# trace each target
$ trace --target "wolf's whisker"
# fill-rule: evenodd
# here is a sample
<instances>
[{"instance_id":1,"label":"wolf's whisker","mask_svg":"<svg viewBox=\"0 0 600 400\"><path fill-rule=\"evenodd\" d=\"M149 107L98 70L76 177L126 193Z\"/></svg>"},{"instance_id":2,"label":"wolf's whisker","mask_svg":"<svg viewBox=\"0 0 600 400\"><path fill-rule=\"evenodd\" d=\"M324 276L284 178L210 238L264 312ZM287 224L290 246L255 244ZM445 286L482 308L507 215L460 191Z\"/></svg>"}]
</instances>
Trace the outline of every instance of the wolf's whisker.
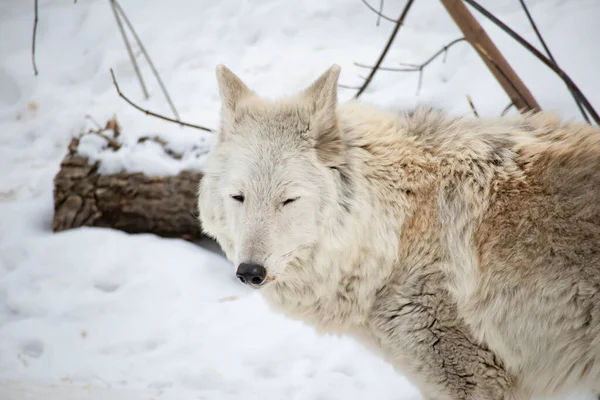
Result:
<instances>
[{"instance_id":1,"label":"wolf's whisker","mask_svg":"<svg viewBox=\"0 0 600 400\"><path fill-rule=\"evenodd\" d=\"M286 253L281 256L280 259L283 259L293 253L299 250L310 247L314 244L312 243L309 244L301 245Z\"/></svg>"}]
</instances>

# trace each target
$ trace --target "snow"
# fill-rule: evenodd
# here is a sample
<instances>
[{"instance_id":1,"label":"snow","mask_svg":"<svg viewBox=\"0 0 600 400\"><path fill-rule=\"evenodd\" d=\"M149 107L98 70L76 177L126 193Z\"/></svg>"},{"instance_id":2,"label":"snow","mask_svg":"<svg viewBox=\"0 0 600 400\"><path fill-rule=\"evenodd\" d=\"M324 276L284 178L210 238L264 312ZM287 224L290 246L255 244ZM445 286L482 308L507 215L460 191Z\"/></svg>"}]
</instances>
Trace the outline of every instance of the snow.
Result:
<instances>
[{"instance_id":1,"label":"snow","mask_svg":"<svg viewBox=\"0 0 600 400\"><path fill-rule=\"evenodd\" d=\"M234 282L233 267L216 251L189 242L146 235L130 235L111 229L84 228L52 234L52 182L70 139L116 116L122 128L119 151L108 150L106 140L96 134L84 137L78 150L100 163L100 172L141 171L150 174L175 174L184 169L202 170L203 157L214 142L214 134L181 127L145 115L118 98L108 70L113 68L122 91L143 107L170 116L169 109L145 61L138 57L151 99L144 99L106 0L77 1L40 0L37 51L38 77L33 76L30 52L34 2L3 0L0 6L0 399L6 399L345 399L419 400L419 391L389 365L350 339L317 335L310 327L270 311L258 294ZM303 88L333 63L342 65L341 83L355 86L366 73L352 62L374 63L393 26L384 20L377 28L375 15L358 0L247 1L123 0L122 5L139 33L174 100L183 120L217 128L219 100L214 73L215 64L224 63L262 95L277 96ZM449 50L446 64L439 58L425 70L422 89L417 96L417 74L380 71L362 99L398 110L427 102L455 113L472 113L465 96L469 94L481 115L498 115L509 101L478 57L464 42ZM598 46L600 5L596 0L531 0L527 2L556 59L595 105L600 107L600 50ZM437 1L418 1L412 10L384 64L418 63L461 34ZM490 24L480 19L499 47L525 81L543 108L553 110L565 118L580 118L575 104L559 79ZM516 0L482 2L529 41L536 41ZM165 139L181 159L171 159L153 139L136 146L142 137ZM387 1L383 12L395 18L404 3ZM339 89L342 102L355 94L353 90ZM594 399L584 394L577 399Z\"/></svg>"},{"instance_id":2,"label":"snow","mask_svg":"<svg viewBox=\"0 0 600 400\"><path fill-rule=\"evenodd\" d=\"M167 135L142 136L133 140L123 139L114 135L113 129L99 131L100 134L84 134L79 141L77 152L90 160L99 162L98 173L103 174L115 174L123 171L132 172L142 172L148 175L175 175L184 170L201 171L204 159L210 150L214 137L207 138L202 136L175 137L172 141ZM110 148L108 138L119 144L119 149Z\"/></svg>"}]
</instances>

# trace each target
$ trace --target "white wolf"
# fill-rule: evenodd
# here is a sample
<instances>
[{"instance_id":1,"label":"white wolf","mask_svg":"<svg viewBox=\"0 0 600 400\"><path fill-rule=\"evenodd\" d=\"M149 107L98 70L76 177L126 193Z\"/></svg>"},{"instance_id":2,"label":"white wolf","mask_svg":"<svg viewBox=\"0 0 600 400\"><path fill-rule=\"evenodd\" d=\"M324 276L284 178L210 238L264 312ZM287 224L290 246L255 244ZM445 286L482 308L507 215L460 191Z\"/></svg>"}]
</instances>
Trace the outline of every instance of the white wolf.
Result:
<instances>
[{"instance_id":1,"label":"white wolf","mask_svg":"<svg viewBox=\"0 0 600 400\"><path fill-rule=\"evenodd\" d=\"M564 123L544 112L503 119L453 118L424 107L404 116L353 101L339 106L336 91L340 68L335 64L302 92L276 101L260 97L223 65L216 68L222 103L220 132L199 187L199 214L204 231L219 242L242 282L260 290L270 305L291 317L309 322L319 331L351 335L376 351L418 386L426 400L476 399L480 400L521 399L579 391L600 391L600 130L584 124Z\"/></svg>"}]
</instances>

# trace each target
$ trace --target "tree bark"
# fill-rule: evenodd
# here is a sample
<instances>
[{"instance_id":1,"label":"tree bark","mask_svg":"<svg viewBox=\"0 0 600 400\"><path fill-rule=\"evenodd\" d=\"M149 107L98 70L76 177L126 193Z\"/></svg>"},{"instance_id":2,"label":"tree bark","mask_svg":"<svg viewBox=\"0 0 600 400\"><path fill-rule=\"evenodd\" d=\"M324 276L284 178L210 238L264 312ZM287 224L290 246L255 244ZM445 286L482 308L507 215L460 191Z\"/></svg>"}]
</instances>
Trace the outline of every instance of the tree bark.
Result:
<instances>
[{"instance_id":1,"label":"tree bark","mask_svg":"<svg viewBox=\"0 0 600 400\"><path fill-rule=\"evenodd\" d=\"M84 226L107 227L131 233L151 233L165 237L176 237L192 240L202 236L200 223L197 218L197 190L202 174L198 172L185 171L175 176L147 176L141 173L123 173L107 175L97 173L98 165L77 154L78 139L74 138L69 146L69 152L62 161L60 170L54 179L54 207L53 228L55 232Z\"/></svg>"},{"instance_id":2,"label":"tree bark","mask_svg":"<svg viewBox=\"0 0 600 400\"><path fill-rule=\"evenodd\" d=\"M519 111L540 111L540 107L527 87L512 68L482 27L464 4L462 0L440 0L459 28L461 29L465 38L477 52Z\"/></svg>"}]
</instances>

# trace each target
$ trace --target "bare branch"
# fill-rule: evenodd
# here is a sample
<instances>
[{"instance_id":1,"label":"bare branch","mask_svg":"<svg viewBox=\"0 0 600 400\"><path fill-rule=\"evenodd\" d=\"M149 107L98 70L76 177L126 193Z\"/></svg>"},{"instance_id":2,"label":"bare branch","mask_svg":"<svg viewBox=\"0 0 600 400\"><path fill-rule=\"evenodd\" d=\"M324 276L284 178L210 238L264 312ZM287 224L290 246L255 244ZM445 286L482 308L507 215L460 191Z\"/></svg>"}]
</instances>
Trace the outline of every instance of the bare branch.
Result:
<instances>
[{"instance_id":1,"label":"bare branch","mask_svg":"<svg viewBox=\"0 0 600 400\"><path fill-rule=\"evenodd\" d=\"M132 106L147 115L153 116L164 120L178 124L181 126L185 126L209 132L213 132L214 131L203 126L193 124L185 122L179 120L175 120L161 115L142 108L136 104L128 98L121 92L112 69L111 67L110 72L112 77L113 83L116 89L119 96Z\"/></svg>"},{"instance_id":2,"label":"bare branch","mask_svg":"<svg viewBox=\"0 0 600 400\"><path fill-rule=\"evenodd\" d=\"M465 38L459 38L450 42L435 53L431 56L424 62L421 64L417 64L399 63L405 67L385 67L379 66L379 70L399 72L419 72L418 86L417 91L417 96L419 94L422 86L423 70L432 62L442 54L446 55L449 48L458 43L465 41ZM375 67L355 62L354 64L359 67L372 69ZM446 60L445 56L443 62L445 62Z\"/></svg>"},{"instance_id":3,"label":"bare branch","mask_svg":"<svg viewBox=\"0 0 600 400\"><path fill-rule=\"evenodd\" d=\"M415 72L423 69L438 57L442 54L446 54L449 48L458 43L465 40L464 36L463 38L459 38L452 41L443 47L435 53L428 59L424 62L420 64L399 63L407 68L384 67L380 66L379 69L381 70L403 72ZM371 69L375 67L355 62L354 64L359 67ZM443 62L446 62L445 58Z\"/></svg>"},{"instance_id":4,"label":"bare branch","mask_svg":"<svg viewBox=\"0 0 600 400\"><path fill-rule=\"evenodd\" d=\"M509 27L480 5L474 0L463 0L491 21L514 39L548 67L553 70L574 93L583 106L595 122L596 124L600 125L600 117L591 104L578 87L566 73L553 62L545 56L522 37Z\"/></svg>"},{"instance_id":5,"label":"bare branch","mask_svg":"<svg viewBox=\"0 0 600 400\"><path fill-rule=\"evenodd\" d=\"M382 18L391 22L397 23L397 20L396 20L385 15L380 11L377 10L373 7L365 0L361 0L369 9L378 15L378 19L379 21L379 18ZM383 2L382 1L380 6L382 9L382 4ZM380 23L379 22L376 24L378 25Z\"/></svg>"},{"instance_id":6,"label":"bare branch","mask_svg":"<svg viewBox=\"0 0 600 400\"><path fill-rule=\"evenodd\" d=\"M470 95L467 94L466 97L469 104L475 116L475 117L479 117L479 115L474 105L470 96Z\"/></svg>"},{"instance_id":7,"label":"bare branch","mask_svg":"<svg viewBox=\"0 0 600 400\"><path fill-rule=\"evenodd\" d=\"M553 56L545 42L535 22L532 17L526 4L525 5L525 0L520 0L521 5L532 27L535 32L537 37L551 61L557 64ZM586 122L590 123L590 120L577 97L577 95L573 92L572 88L568 88L572 96L583 117L586 121Z\"/></svg>"},{"instance_id":8,"label":"bare branch","mask_svg":"<svg viewBox=\"0 0 600 400\"><path fill-rule=\"evenodd\" d=\"M34 25L33 29L32 46L32 62L35 76L39 75L38 74L38 70L36 65L35 54L36 37L37 33L38 17L38 0L34 0Z\"/></svg>"},{"instance_id":9,"label":"bare branch","mask_svg":"<svg viewBox=\"0 0 600 400\"><path fill-rule=\"evenodd\" d=\"M361 95L368 86L369 85L384 59L392 44L410 9L414 1L415 0L408 0L400 15L399 19L397 21L394 29L391 34L389 39L374 67L371 71L369 75L355 96L357 98Z\"/></svg>"},{"instance_id":10,"label":"bare branch","mask_svg":"<svg viewBox=\"0 0 600 400\"><path fill-rule=\"evenodd\" d=\"M129 20L120 4L117 0L113 0L114 3L122 17L125 22L130 30L140 49L145 57L157 80L166 99L176 119L178 120L180 119L179 115L167 90L146 49Z\"/></svg>"},{"instance_id":11,"label":"bare branch","mask_svg":"<svg viewBox=\"0 0 600 400\"><path fill-rule=\"evenodd\" d=\"M109 0L112 9L119 29L122 37L125 43L128 54L137 76L144 95L147 100L149 97L145 84L138 66L137 62L133 53L128 39L118 12L115 0Z\"/></svg>"},{"instance_id":12,"label":"bare branch","mask_svg":"<svg viewBox=\"0 0 600 400\"><path fill-rule=\"evenodd\" d=\"M475 47L496 70L506 81L514 91L520 98L523 103L531 110L537 109L533 105L529 103L528 98L522 93L514 82L510 79L506 73L487 52L479 43L475 43Z\"/></svg>"},{"instance_id":13,"label":"bare branch","mask_svg":"<svg viewBox=\"0 0 600 400\"><path fill-rule=\"evenodd\" d=\"M466 39L476 51L480 58L510 99L515 103L520 112L529 111L539 111L541 108L538 104L533 95L502 53L498 48L480 23L465 4L460 0L440 0L449 15L454 21L463 34ZM486 55L481 53L480 49L485 49ZM488 60L493 59L494 65ZM513 89L518 86L518 91Z\"/></svg>"}]
</instances>

